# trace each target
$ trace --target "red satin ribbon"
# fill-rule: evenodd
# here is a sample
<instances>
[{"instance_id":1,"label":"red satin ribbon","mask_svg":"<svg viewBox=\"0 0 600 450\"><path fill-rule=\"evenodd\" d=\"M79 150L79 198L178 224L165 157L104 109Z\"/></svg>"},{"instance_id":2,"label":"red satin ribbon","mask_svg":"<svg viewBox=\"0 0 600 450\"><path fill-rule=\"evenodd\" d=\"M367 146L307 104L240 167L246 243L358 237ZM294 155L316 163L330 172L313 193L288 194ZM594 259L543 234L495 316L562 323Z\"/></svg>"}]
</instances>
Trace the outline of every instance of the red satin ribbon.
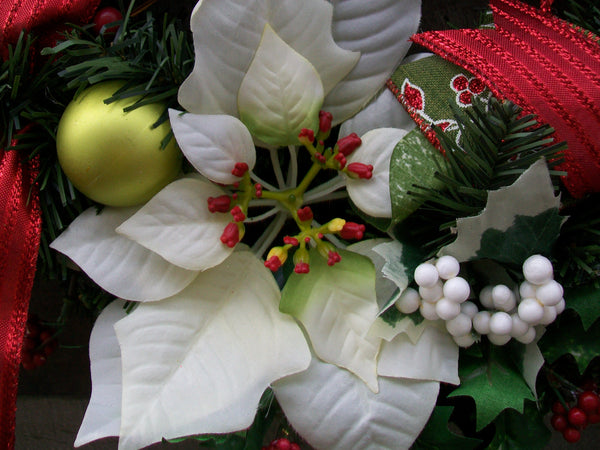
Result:
<instances>
[{"instance_id":1,"label":"red satin ribbon","mask_svg":"<svg viewBox=\"0 0 600 450\"><path fill-rule=\"evenodd\" d=\"M34 180L37 173L36 161L24 161L21 152L0 150L0 449L14 449L15 437L15 419L18 376L21 357L21 349L30 295L34 277L41 230L41 222L38 196ZM41 38L41 47L46 42L52 44L54 30L66 23L88 23L101 0L0 0L0 57L8 59L8 45L14 44L22 30L35 31Z\"/></svg>"},{"instance_id":2,"label":"red satin ribbon","mask_svg":"<svg viewBox=\"0 0 600 450\"><path fill-rule=\"evenodd\" d=\"M492 0L491 5L494 15L495 29L469 29L426 32L413 36L412 40L471 72L483 81L497 97L510 99L523 108L525 112L536 114L540 121L550 124L555 130L555 136L558 141L567 141L569 147L565 154L565 162L558 168L569 173L563 182L573 196L580 197L589 192L600 192L600 46L593 40L564 21L515 0ZM544 7L549 8L551 2L544 2Z\"/></svg>"}]
</instances>

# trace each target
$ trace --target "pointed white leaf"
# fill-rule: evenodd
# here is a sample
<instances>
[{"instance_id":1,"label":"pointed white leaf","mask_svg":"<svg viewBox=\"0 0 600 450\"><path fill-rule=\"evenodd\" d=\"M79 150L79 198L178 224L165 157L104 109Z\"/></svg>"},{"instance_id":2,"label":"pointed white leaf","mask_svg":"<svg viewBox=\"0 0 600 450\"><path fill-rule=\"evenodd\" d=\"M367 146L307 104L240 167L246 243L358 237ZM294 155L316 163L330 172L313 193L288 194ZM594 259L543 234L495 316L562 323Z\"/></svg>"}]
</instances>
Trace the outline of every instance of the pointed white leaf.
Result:
<instances>
[{"instance_id":1,"label":"pointed white leaf","mask_svg":"<svg viewBox=\"0 0 600 450\"><path fill-rule=\"evenodd\" d=\"M331 450L394 449L408 449L416 439L427 422L436 402L439 389L439 382L379 377L380 391L377 395L372 392L358 379L347 371L313 358L311 365L306 371L280 380L272 385L278 401L291 424L314 448Z\"/></svg>"},{"instance_id":2,"label":"pointed white leaf","mask_svg":"<svg viewBox=\"0 0 600 450\"><path fill-rule=\"evenodd\" d=\"M430 380L444 382L459 385L460 381L458 374L458 347L449 334L444 330L435 325L427 324L423 329L422 333L416 344L412 342L408 335L400 332L391 342L384 342L380 354L378 366L379 375L384 376L408 378L422 380Z\"/></svg>"},{"instance_id":3,"label":"pointed white leaf","mask_svg":"<svg viewBox=\"0 0 600 450\"><path fill-rule=\"evenodd\" d=\"M310 363L310 352L300 328L292 318L277 311L280 293L272 275L251 252L242 251L234 253L219 266L200 273L197 279L185 290L173 297L160 302L143 304L115 326L122 352L123 368L123 404L120 449L140 448L162 439L206 433L225 433L244 429L252 423L260 397L272 381L305 369Z\"/></svg>"},{"instance_id":4,"label":"pointed white leaf","mask_svg":"<svg viewBox=\"0 0 600 450\"><path fill-rule=\"evenodd\" d=\"M232 184L240 179L231 173L236 163L245 162L251 171L254 166L256 159L255 147L251 136L245 125L235 117L224 115L204 115L185 113L170 109L169 113L171 125L177 141L183 153L193 166L203 175L213 181L224 184Z\"/></svg>"},{"instance_id":5,"label":"pointed white leaf","mask_svg":"<svg viewBox=\"0 0 600 450\"><path fill-rule=\"evenodd\" d=\"M347 190L350 197L357 207L367 214L373 217L391 217L392 209L389 187L389 167L392 154L396 144L407 134L406 130L391 128L379 128L368 132L361 137L362 145L347 158L348 163L357 162L373 165L373 175L371 179L347 179Z\"/></svg>"},{"instance_id":6,"label":"pointed white leaf","mask_svg":"<svg viewBox=\"0 0 600 450\"><path fill-rule=\"evenodd\" d=\"M323 109L332 113L336 123L341 123L363 108L382 86L405 55L411 44L409 37L417 31L421 15L421 0L333 0L334 9L333 26L333 35L337 44L346 49L361 52L360 60L349 75L326 96Z\"/></svg>"},{"instance_id":7,"label":"pointed white leaf","mask_svg":"<svg viewBox=\"0 0 600 450\"><path fill-rule=\"evenodd\" d=\"M138 301L151 301L160 300L175 294L187 286L197 275L197 271L190 271L171 264L158 255L129 239L116 233L115 229L136 212L137 208L105 208L99 213L93 206L83 213L51 244L52 248L66 255L103 289L116 296L127 300Z\"/></svg>"},{"instance_id":8,"label":"pointed white leaf","mask_svg":"<svg viewBox=\"0 0 600 450\"><path fill-rule=\"evenodd\" d=\"M254 58L242 82L238 96L238 107L240 118L246 125L252 134L266 143L276 145L290 145L298 142L298 135L303 128L317 129L318 114L323 101L323 87L317 71L309 62L281 39L273 30L270 25L266 23L262 38Z\"/></svg>"},{"instance_id":9,"label":"pointed white leaf","mask_svg":"<svg viewBox=\"0 0 600 450\"><path fill-rule=\"evenodd\" d=\"M210 213L206 199L226 194L219 186L204 180L189 178L183 178L168 185L135 214L117 228L117 232L160 255L173 264L191 270L205 270L223 262L234 250L220 241L223 231L232 218L229 213Z\"/></svg>"},{"instance_id":10,"label":"pointed white leaf","mask_svg":"<svg viewBox=\"0 0 600 450\"><path fill-rule=\"evenodd\" d=\"M125 302L117 300L107 306L98 317L91 332L89 345L90 365L92 384L91 397L74 444L77 447L101 438L119 435L121 416L121 356L118 341L113 327L115 323L127 315L123 307Z\"/></svg>"},{"instance_id":11,"label":"pointed white leaf","mask_svg":"<svg viewBox=\"0 0 600 450\"><path fill-rule=\"evenodd\" d=\"M259 45L264 27L268 22L277 34L291 47L306 58L317 70L327 92L353 69L360 54L342 49L335 44L331 34L333 9L330 4L321 0L240 0L204 0L199 2L192 13L191 26L194 35L195 63L194 70L181 86L178 97L181 105L189 111L197 113L223 113L238 116L237 97L242 81Z\"/></svg>"},{"instance_id":12,"label":"pointed white leaf","mask_svg":"<svg viewBox=\"0 0 600 450\"><path fill-rule=\"evenodd\" d=\"M386 263L386 260L378 253L373 248L390 241L390 239L380 238L378 239L369 239L360 241L347 247L347 250L360 254L369 258L372 262L375 268L376 278L376 293L378 306L380 310L387 304L391 297L395 294L397 287L395 283L386 278L382 270Z\"/></svg>"},{"instance_id":13,"label":"pointed white leaf","mask_svg":"<svg viewBox=\"0 0 600 450\"><path fill-rule=\"evenodd\" d=\"M348 251L339 251L342 261L331 267L327 266L325 259L315 251L311 251L310 272L306 274L291 274L283 290L280 310L296 317L306 329L315 352L321 359L348 369L364 380L370 389L377 392L376 360L381 340L368 334L370 328L377 316L378 310L375 291L375 276L373 264L368 258Z\"/></svg>"},{"instance_id":14,"label":"pointed white leaf","mask_svg":"<svg viewBox=\"0 0 600 450\"><path fill-rule=\"evenodd\" d=\"M521 370L525 381L537 399L538 396L536 386L536 382L538 374L545 362L543 355L540 350L536 341L525 346L525 352L523 357Z\"/></svg>"},{"instance_id":15,"label":"pointed white leaf","mask_svg":"<svg viewBox=\"0 0 600 450\"><path fill-rule=\"evenodd\" d=\"M389 89L385 89L379 94L363 109L354 116L341 124L340 129L339 136L346 136L353 132L360 136L371 130L378 128L397 128L409 131L416 127L416 123L414 121L402 106L399 101Z\"/></svg>"}]
</instances>

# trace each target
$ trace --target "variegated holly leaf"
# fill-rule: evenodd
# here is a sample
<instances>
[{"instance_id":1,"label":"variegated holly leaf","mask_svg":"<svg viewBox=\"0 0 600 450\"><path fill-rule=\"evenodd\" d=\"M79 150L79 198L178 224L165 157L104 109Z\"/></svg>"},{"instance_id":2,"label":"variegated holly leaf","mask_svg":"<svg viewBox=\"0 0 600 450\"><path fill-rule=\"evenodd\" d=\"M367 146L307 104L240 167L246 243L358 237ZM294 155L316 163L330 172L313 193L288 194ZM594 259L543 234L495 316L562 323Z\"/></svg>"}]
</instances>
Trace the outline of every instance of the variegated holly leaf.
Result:
<instances>
[{"instance_id":1,"label":"variegated holly leaf","mask_svg":"<svg viewBox=\"0 0 600 450\"><path fill-rule=\"evenodd\" d=\"M270 383L277 379L305 369L310 363L310 353L303 334L293 318L278 311L280 292L269 270L250 252L240 251L234 253L219 266L200 273L194 282L179 294L160 302L142 304L127 317L114 325L121 348L123 366L123 405L119 448L126 449L140 448L162 439L209 433L227 433L244 429L251 425L261 396Z\"/></svg>"},{"instance_id":2,"label":"variegated holly leaf","mask_svg":"<svg viewBox=\"0 0 600 450\"><path fill-rule=\"evenodd\" d=\"M379 377L380 392L375 394L360 380L349 372L336 366L321 361L315 357L307 371L279 380L272 386L278 401L291 425L315 448L334 450L344 450L372 448L403 449L409 448L425 425L435 405L439 389L439 383L434 381L422 381L397 378Z\"/></svg>"},{"instance_id":3,"label":"variegated holly leaf","mask_svg":"<svg viewBox=\"0 0 600 450\"><path fill-rule=\"evenodd\" d=\"M74 446L78 447L101 438L119 435L121 416L121 354L117 338L114 329L114 324L126 316L123 301L117 300L108 305L98 317L91 332L89 347L92 387L91 398L75 441Z\"/></svg>"},{"instance_id":4,"label":"variegated holly leaf","mask_svg":"<svg viewBox=\"0 0 600 450\"><path fill-rule=\"evenodd\" d=\"M373 265L367 257L349 251L340 251L342 261L331 267L327 266L325 259L315 251L311 251L310 272L306 274L292 274L283 289L280 310L297 318L305 328L317 356L325 361L348 369L366 382L370 389L377 391L376 359L379 351L381 339L368 335L369 330L376 318L378 311L375 287L375 273Z\"/></svg>"},{"instance_id":5,"label":"variegated holly leaf","mask_svg":"<svg viewBox=\"0 0 600 450\"><path fill-rule=\"evenodd\" d=\"M136 301L154 301L169 297L184 289L197 275L197 271L185 269L174 265L136 242L116 233L115 229L136 212L138 208L104 208L100 213L93 206L83 213L51 244L52 248L66 255L86 273L94 282L113 295L124 299Z\"/></svg>"},{"instance_id":6,"label":"variegated holly leaf","mask_svg":"<svg viewBox=\"0 0 600 450\"><path fill-rule=\"evenodd\" d=\"M310 62L283 41L273 30L270 25L266 23L260 44L241 84L238 96L238 110L240 118L255 137L268 144L280 146L297 144L300 131L304 128L317 129L319 111L323 101L323 85L318 73Z\"/></svg>"}]
</instances>

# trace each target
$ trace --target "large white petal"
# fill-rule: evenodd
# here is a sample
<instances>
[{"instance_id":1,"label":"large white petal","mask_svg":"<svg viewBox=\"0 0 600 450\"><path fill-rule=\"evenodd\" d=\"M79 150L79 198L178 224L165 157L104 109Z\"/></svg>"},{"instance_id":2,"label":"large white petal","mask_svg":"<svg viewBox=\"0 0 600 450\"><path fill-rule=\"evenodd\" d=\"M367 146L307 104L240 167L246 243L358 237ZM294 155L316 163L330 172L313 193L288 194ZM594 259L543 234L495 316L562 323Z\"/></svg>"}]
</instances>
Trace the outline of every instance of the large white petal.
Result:
<instances>
[{"instance_id":1,"label":"large white petal","mask_svg":"<svg viewBox=\"0 0 600 450\"><path fill-rule=\"evenodd\" d=\"M379 128L368 132L361 137L362 145L348 157L348 163L357 162L373 165L373 175L371 179L347 179L347 190L350 197L357 207L370 216L391 218L392 209L389 186L389 167L393 151L399 141L407 134L406 130L391 128Z\"/></svg>"},{"instance_id":2,"label":"large white petal","mask_svg":"<svg viewBox=\"0 0 600 450\"><path fill-rule=\"evenodd\" d=\"M242 82L238 96L238 109L240 118L254 136L268 144L284 146L298 143L298 135L303 128L316 129L318 121L318 114L323 101L323 86L318 74L310 62L283 41L273 30L269 24L267 24L255 56Z\"/></svg>"},{"instance_id":3,"label":"large white petal","mask_svg":"<svg viewBox=\"0 0 600 450\"><path fill-rule=\"evenodd\" d=\"M90 367L92 386L91 397L80 428L74 444L77 447L101 438L119 435L121 416L121 356L118 341L113 327L116 322L125 317L124 302L117 300L108 305L98 317L91 332L89 345Z\"/></svg>"},{"instance_id":4,"label":"large white petal","mask_svg":"<svg viewBox=\"0 0 600 450\"><path fill-rule=\"evenodd\" d=\"M438 381L459 385L460 381L458 374L458 347L448 333L434 325L427 325L415 345L406 333L400 333L390 342L384 342L381 349L378 367L379 375L385 376Z\"/></svg>"},{"instance_id":5,"label":"large white petal","mask_svg":"<svg viewBox=\"0 0 600 450\"><path fill-rule=\"evenodd\" d=\"M269 23L280 37L315 66L327 92L353 69L360 54L342 49L335 44L331 34L332 6L323 0L204 0L198 3L192 14L191 27L194 35L195 65L192 73L181 86L179 93L179 103L189 111L197 113L223 113L237 116L237 95L244 76L258 47L265 24Z\"/></svg>"},{"instance_id":6,"label":"large white petal","mask_svg":"<svg viewBox=\"0 0 600 450\"><path fill-rule=\"evenodd\" d=\"M357 378L347 371L313 358L311 365L306 371L280 380L272 385L278 401L291 424L314 448L331 450L398 449L408 449L423 429L435 405L439 389L439 382L379 377L380 391L377 395L372 392Z\"/></svg>"},{"instance_id":7,"label":"large white petal","mask_svg":"<svg viewBox=\"0 0 600 450\"><path fill-rule=\"evenodd\" d=\"M381 339L376 336L370 336L369 331L378 314L375 289L375 275L373 265L369 259L361 255L346 251L339 251L343 260L332 267L328 266L323 257L316 252L311 251L310 272L306 274L291 274L282 293L281 310L295 316L306 329L315 352L321 359L348 369L364 380L371 390L377 391L376 359L379 352Z\"/></svg>"},{"instance_id":8,"label":"large white petal","mask_svg":"<svg viewBox=\"0 0 600 450\"><path fill-rule=\"evenodd\" d=\"M123 299L137 301L156 301L173 295L185 288L197 275L197 271L192 271L175 266L158 255L135 242L116 233L115 229L136 212L138 208L105 208L99 213L93 206L83 213L51 244L52 248L64 254L79 266L91 279L108 292Z\"/></svg>"},{"instance_id":9,"label":"large white petal","mask_svg":"<svg viewBox=\"0 0 600 450\"><path fill-rule=\"evenodd\" d=\"M270 383L277 379L305 369L310 363L310 352L300 328L292 318L277 311L280 293L272 275L259 259L248 251L234 252L223 264L199 274L198 278L186 289L172 298L156 303L144 303L127 317L116 324L115 328L121 347L123 363L123 406L120 445L121 449L139 448L167 438L206 433L226 433L243 429L251 425L261 396Z\"/></svg>"},{"instance_id":10,"label":"large white petal","mask_svg":"<svg viewBox=\"0 0 600 450\"><path fill-rule=\"evenodd\" d=\"M383 87L384 83L412 45L408 38L417 31L421 14L421 0L333 0L334 9L333 26L333 35L337 44L346 49L362 52L359 62L349 75L326 96L323 109L332 113L336 124L346 120L366 105L379 89Z\"/></svg>"},{"instance_id":11,"label":"large white petal","mask_svg":"<svg viewBox=\"0 0 600 450\"><path fill-rule=\"evenodd\" d=\"M169 113L171 125L177 141L184 155L199 172L211 180L223 184L232 184L240 179L231 173L236 164L243 162L247 164L250 170L254 167L256 159L255 147L250 133L244 124L235 117L224 115L204 115L185 113L170 109Z\"/></svg>"},{"instance_id":12,"label":"large white petal","mask_svg":"<svg viewBox=\"0 0 600 450\"><path fill-rule=\"evenodd\" d=\"M226 193L219 186L204 180L193 178L183 178L170 184L162 190L135 214L117 228L117 232L123 235L158 254L171 263L190 270L205 270L219 264L232 253L233 249L222 243L219 238L232 217L229 213L209 212L207 201L209 197L217 197Z\"/></svg>"},{"instance_id":13,"label":"large white petal","mask_svg":"<svg viewBox=\"0 0 600 450\"><path fill-rule=\"evenodd\" d=\"M366 107L351 118L341 124L339 135L346 136L353 132L360 136L371 130L378 128L398 128L410 131L417 125L389 89L385 89L369 103Z\"/></svg>"}]
</instances>

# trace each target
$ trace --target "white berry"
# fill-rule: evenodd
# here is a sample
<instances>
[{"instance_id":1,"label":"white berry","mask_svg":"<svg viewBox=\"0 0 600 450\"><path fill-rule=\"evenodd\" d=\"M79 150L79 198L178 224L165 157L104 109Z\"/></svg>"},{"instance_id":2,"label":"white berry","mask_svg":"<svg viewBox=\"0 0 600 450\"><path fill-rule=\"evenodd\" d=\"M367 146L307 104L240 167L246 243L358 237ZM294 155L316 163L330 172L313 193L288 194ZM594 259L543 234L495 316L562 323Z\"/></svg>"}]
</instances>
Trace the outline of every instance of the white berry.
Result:
<instances>
[{"instance_id":1,"label":"white berry","mask_svg":"<svg viewBox=\"0 0 600 450\"><path fill-rule=\"evenodd\" d=\"M511 316L512 323L511 336L517 338L515 337L523 336L530 329L530 325L526 322L521 319L518 313L513 313Z\"/></svg>"},{"instance_id":2,"label":"white berry","mask_svg":"<svg viewBox=\"0 0 600 450\"><path fill-rule=\"evenodd\" d=\"M436 261L435 266L438 272L440 278L447 280L453 278L457 276L460 270L460 265L457 259L450 255L446 255L441 257Z\"/></svg>"},{"instance_id":3,"label":"white berry","mask_svg":"<svg viewBox=\"0 0 600 450\"><path fill-rule=\"evenodd\" d=\"M519 293L521 298L536 298L536 286L532 284L527 281L523 281L520 286L519 289Z\"/></svg>"},{"instance_id":4,"label":"white berry","mask_svg":"<svg viewBox=\"0 0 600 450\"><path fill-rule=\"evenodd\" d=\"M544 312L543 317L540 319L539 324L544 325L548 325L554 322L557 316L557 311L555 306L546 306L543 308Z\"/></svg>"},{"instance_id":5,"label":"white berry","mask_svg":"<svg viewBox=\"0 0 600 450\"><path fill-rule=\"evenodd\" d=\"M540 285L548 281L553 278L553 268L551 262L545 257L541 255L531 255L523 264L523 273L526 280L535 285Z\"/></svg>"},{"instance_id":6,"label":"white berry","mask_svg":"<svg viewBox=\"0 0 600 450\"><path fill-rule=\"evenodd\" d=\"M479 295L479 299L483 307L490 309L493 308L493 301L492 294L493 286L486 286L481 290Z\"/></svg>"},{"instance_id":7,"label":"white berry","mask_svg":"<svg viewBox=\"0 0 600 450\"><path fill-rule=\"evenodd\" d=\"M466 302L461 303L460 307L461 313L466 315L470 318L472 319L479 311L477 306L475 303L468 301L464 301Z\"/></svg>"},{"instance_id":8,"label":"white berry","mask_svg":"<svg viewBox=\"0 0 600 450\"><path fill-rule=\"evenodd\" d=\"M473 324L473 328L480 334L484 335L490 333L490 328L489 324L491 316L490 311L480 311L472 318Z\"/></svg>"},{"instance_id":9,"label":"white berry","mask_svg":"<svg viewBox=\"0 0 600 450\"><path fill-rule=\"evenodd\" d=\"M444 320L448 320L452 319L456 317L460 314L460 304L452 301L444 297L443 297L435 303L436 307L436 312L439 317Z\"/></svg>"},{"instance_id":10,"label":"white berry","mask_svg":"<svg viewBox=\"0 0 600 450\"><path fill-rule=\"evenodd\" d=\"M419 293L422 299L427 302L435 302L439 300L443 295L442 283L441 281L429 287L419 286Z\"/></svg>"},{"instance_id":11,"label":"white berry","mask_svg":"<svg viewBox=\"0 0 600 450\"><path fill-rule=\"evenodd\" d=\"M396 308L401 312L405 314L410 314L414 312L419 308L420 302L420 298L419 294L415 289L411 288L406 288L400 296L395 303Z\"/></svg>"},{"instance_id":12,"label":"white berry","mask_svg":"<svg viewBox=\"0 0 600 450\"><path fill-rule=\"evenodd\" d=\"M470 318L464 314L459 314L454 318L446 322L446 328L449 333L453 336L461 336L465 335L471 331L472 327L472 323Z\"/></svg>"},{"instance_id":13,"label":"white berry","mask_svg":"<svg viewBox=\"0 0 600 450\"><path fill-rule=\"evenodd\" d=\"M536 336L536 332L535 328L531 327L530 327L527 332L523 335L521 336L515 337L516 340L524 344L527 344L532 343Z\"/></svg>"},{"instance_id":14,"label":"white berry","mask_svg":"<svg viewBox=\"0 0 600 450\"><path fill-rule=\"evenodd\" d=\"M470 347L475 341L474 336L470 333L468 333L462 336L453 336L453 339L458 346L464 348Z\"/></svg>"},{"instance_id":15,"label":"white berry","mask_svg":"<svg viewBox=\"0 0 600 450\"><path fill-rule=\"evenodd\" d=\"M516 307L516 298L512 290L505 285L496 285L492 290L492 298L493 304L496 309L508 312L512 310Z\"/></svg>"},{"instance_id":16,"label":"white berry","mask_svg":"<svg viewBox=\"0 0 600 450\"><path fill-rule=\"evenodd\" d=\"M536 298L540 301L546 306L553 306L559 303L563 296L564 291L560 283L559 283L554 280L550 280L545 283L537 288L536 293Z\"/></svg>"},{"instance_id":17,"label":"white berry","mask_svg":"<svg viewBox=\"0 0 600 450\"><path fill-rule=\"evenodd\" d=\"M526 322L530 324L537 324L542 318L544 314L544 307L535 299L531 298L523 299L518 308L518 314L521 319Z\"/></svg>"},{"instance_id":18,"label":"white berry","mask_svg":"<svg viewBox=\"0 0 600 450\"><path fill-rule=\"evenodd\" d=\"M490 333L499 335L510 334L512 327L512 320L509 314L505 312L500 311L492 314L489 321Z\"/></svg>"},{"instance_id":19,"label":"white berry","mask_svg":"<svg viewBox=\"0 0 600 450\"><path fill-rule=\"evenodd\" d=\"M555 306L557 313L557 314L561 314L564 310L566 306L566 304L564 298L559 301L559 303Z\"/></svg>"},{"instance_id":20,"label":"white berry","mask_svg":"<svg viewBox=\"0 0 600 450\"><path fill-rule=\"evenodd\" d=\"M460 277L455 277L446 281L443 286L443 295L448 299L455 302L460 303L464 301L469 297L470 293L470 287L467 281Z\"/></svg>"},{"instance_id":21,"label":"white berry","mask_svg":"<svg viewBox=\"0 0 600 450\"><path fill-rule=\"evenodd\" d=\"M436 268L433 264L429 263L422 263L415 269L414 273L414 277L415 281L419 286L426 287L432 287L438 282L439 276Z\"/></svg>"},{"instance_id":22,"label":"white berry","mask_svg":"<svg viewBox=\"0 0 600 450\"><path fill-rule=\"evenodd\" d=\"M421 314L425 319L430 320L437 320L440 318L439 317L436 312L436 304L434 303L426 302L422 302L419 308L419 310Z\"/></svg>"},{"instance_id":23,"label":"white berry","mask_svg":"<svg viewBox=\"0 0 600 450\"><path fill-rule=\"evenodd\" d=\"M496 345L500 345L498 346L504 345L510 341L511 337L510 335L506 335L506 334L499 335L491 333L490 332L487 336L490 341L491 342Z\"/></svg>"}]
</instances>

